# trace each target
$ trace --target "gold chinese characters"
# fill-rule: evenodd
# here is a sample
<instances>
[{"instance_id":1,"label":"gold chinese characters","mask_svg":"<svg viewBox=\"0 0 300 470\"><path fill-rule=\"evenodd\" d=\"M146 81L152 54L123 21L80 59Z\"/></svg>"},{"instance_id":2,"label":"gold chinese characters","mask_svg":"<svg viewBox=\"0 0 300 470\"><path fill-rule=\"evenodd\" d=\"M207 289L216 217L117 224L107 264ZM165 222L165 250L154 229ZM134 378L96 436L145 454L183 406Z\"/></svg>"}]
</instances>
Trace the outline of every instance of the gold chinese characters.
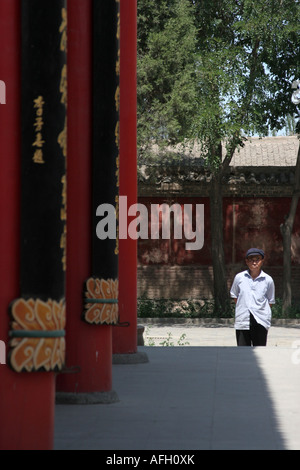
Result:
<instances>
[{"instance_id":1,"label":"gold chinese characters","mask_svg":"<svg viewBox=\"0 0 300 470\"><path fill-rule=\"evenodd\" d=\"M42 150L44 142L42 135L42 131L44 123L43 120L43 107L45 103L42 96L38 96L37 98L33 100L34 106L36 110L36 116L34 124L35 132L35 140L32 145L35 149L33 157L33 161L36 163L41 164L45 163L43 156L43 150Z\"/></svg>"}]
</instances>

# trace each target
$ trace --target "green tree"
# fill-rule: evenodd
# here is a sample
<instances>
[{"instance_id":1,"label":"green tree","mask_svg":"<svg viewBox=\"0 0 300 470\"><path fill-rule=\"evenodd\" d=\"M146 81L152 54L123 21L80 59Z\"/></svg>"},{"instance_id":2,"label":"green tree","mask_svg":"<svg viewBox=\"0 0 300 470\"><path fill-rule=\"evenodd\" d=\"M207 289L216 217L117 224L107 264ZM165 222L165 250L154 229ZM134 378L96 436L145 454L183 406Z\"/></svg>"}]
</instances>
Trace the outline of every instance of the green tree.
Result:
<instances>
[{"instance_id":1,"label":"green tree","mask_svg":"<svg viewBox=\"0 0 300 470\"><path fill-rule=\"evenodd\" d=\"M217 309L227 309L228 300L223 242L222 205L222 182L236 149L242 146L247 136L256 133L267 136L270 128L278 130L284 127L285 116L292 108L290 97L291 80L299 73L299 3L292 0L273 1L251 0L238 1L232 0L225 1L215 0L209 2L199 0L194 2L197 8L197 18L198 31L200 90L197 123L197 134L212 172L211 194L212 244L212 253L214 273L214 290ZM221 149L225 142L225 152Z\"/></svg>"},{"instance_id":2,"label":"green tree","mask_svg":"<svg viewBox=\"0 0 300 470\"><path fill-rule=\"evenodd\" d=\"M216 310L228 309L229 299L226 278L223 237L222 183L236 149L244 145L247 136L257 133L262 136L267 135L271 129L279 130L284 127L286 115L294 112L290 97L291 81L299 75L300 40L299 19L299 0L176 0L164 2L141 0L139 11L143 11L143 4L155 5L155 18L150 19L155 26L153 33L149 23L148 35L143 37L143 47L139 48L138 93L139 145L145 150L148 144L157 143L161 146L189 140L198 140L203 158L212 174L210 196L213 271L214 275L214 294Z\"/></svg>"},{"instance_id":3,"label":"green tree","mask_svg":"<svg viewBox=\"0 0 300 470\"><path fill-rule=\"evenodd\" d=\"M193 7L188 0L163 0L159 1L139 0L138 5L138 55L137 66L138 88L138 143L140 154L144 154L156 143L162 148L170 144L175 144L190 136L197 109L197 83L195 69L196 29L194 23Z\"/></svg>"},{"instance_id":4,"label":"green tree","mask_svg":"<svg viewBox=\"0 0 300 470\"><path fill-rule=\"evenodd\" d=\"M280 228L283 240L283 295L282 312L284 316L286 316L292 304L291 275L291 250L292 234L300 193L300 144L298 150L297 159L295 167L295 176L293 189L289 212L285 217L283 222L280 226ZM296 107L297 115L291 115L290 118L292 122L292 127L293 133L298 132L298 139L300 136L300 115L299 108ZM300 105L300 80L296 80L292 85L296 89L293 93L293 105Z\"/></svg>"}]
</instances>

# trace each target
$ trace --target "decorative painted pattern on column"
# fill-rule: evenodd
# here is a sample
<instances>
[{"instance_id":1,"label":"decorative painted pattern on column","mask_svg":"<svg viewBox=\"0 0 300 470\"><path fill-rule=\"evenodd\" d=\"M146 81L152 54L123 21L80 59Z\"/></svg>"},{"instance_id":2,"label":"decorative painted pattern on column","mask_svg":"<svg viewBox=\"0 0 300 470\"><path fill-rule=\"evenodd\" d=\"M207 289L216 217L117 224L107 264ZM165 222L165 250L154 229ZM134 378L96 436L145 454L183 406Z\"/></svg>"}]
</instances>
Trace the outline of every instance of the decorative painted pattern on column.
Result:
<instances>
[{"instance_id":1,"label":"decorative painted pattern on column","mask_svg":"<svg viewBox=\"0 0 300 470\"><path fill-rule=\"evenodd\" d=\"M23 0L21 4L21 76L22 80L21 95L21 239L20 266L20 285L21 297L12 302L10 310L11 319L9 365L17 372L49 371L62 369L64 363L65 287L66 255L65 251L66 225L66 130L67 84L66 50L67 46L66 28L67 23L66 0L44 0L41 8L40 0Z\"/></svg>"},{"instance_id":2,"label":"decorative painted pattern on column","mask_svg":"<svg viewBox=\"0 0 300 470\"><path fill-rule=\"evenodd\" d=\"M92 143L93 147L92 170L92 273L90 278L86 281L84 291L84 310L82 318L85 322L93 324L105 324L109 325L118 323L118 228L119 178L119 42L119 0L93 0L93 132ZM99 221L97 214L97 208L103 204L107 204L115 209L115 214L110 213L115 221L115 238L108 233L100 239L97 235L96 228Z\"/></svg>"}]
</instances>

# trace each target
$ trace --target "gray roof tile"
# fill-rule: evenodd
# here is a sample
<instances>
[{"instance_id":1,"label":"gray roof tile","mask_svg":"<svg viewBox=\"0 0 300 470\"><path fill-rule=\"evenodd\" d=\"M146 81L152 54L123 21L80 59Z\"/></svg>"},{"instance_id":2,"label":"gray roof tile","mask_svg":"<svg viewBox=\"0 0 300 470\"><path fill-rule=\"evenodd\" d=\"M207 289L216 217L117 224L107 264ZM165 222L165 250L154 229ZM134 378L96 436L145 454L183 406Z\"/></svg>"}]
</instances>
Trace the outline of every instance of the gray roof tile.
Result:
<instances>
[{"instance_id":1,"label":"gray roof tile","mask_svg":"<svg viewBox=\"0 0 300 470\"><path fill-rule=\"evenodd\" d=\"M279 136L277 137L266 137L262 138L254 137L249 138L245 143L244 147L236 151L231 162L231 167L264 166L274 166L278 167L295 166L299 144L299 140L297 136Z\"/></svg>"}]
</instances>

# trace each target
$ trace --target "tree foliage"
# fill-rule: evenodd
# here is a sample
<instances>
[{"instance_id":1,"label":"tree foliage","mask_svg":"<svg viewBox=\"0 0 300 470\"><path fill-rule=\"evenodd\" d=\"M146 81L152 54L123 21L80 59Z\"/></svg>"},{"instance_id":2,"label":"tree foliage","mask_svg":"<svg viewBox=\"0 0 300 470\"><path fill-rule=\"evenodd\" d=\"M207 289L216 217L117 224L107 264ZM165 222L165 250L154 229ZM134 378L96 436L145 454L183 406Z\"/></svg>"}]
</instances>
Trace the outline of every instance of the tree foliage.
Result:
<instances>
[{"instance_id":1,"label":"tree foliage","mask_svg":"<svg viewBox=\"0 0 300 470\"><path fill-rule=\"evenodd\" d=\"M160 1L138 0L138 64L137 68L138 80L138 142L140 149L146 149L154 143L158 143L162 147L170 144L175 144L190 136L197 110L197 86L195 56L196 42L196 28L194 24L194 18L193 7L188 0L164 0Z\"/></svg>"},{"instance_id":2,"label":"tree foliage","mask_svg":"<svg viewBox=\"0 0 300 470\"><path fill-rule=\"evenodd\" d=\"M267 135L270 130L278 130L285 126L285 116L294 112L291 102L291 81L299 75L300 40L299 19L299 1L290 0L139 0L138 5L138 140L141 150L156 142L161 146L197 138L202 144L210 165L220 167L220 157L214 147L221 141L227 141L229 156L236 146L242 144L244 137L252 134Z\"/></svg>"},{"instance_id":3,"label":"tree foliage","mask_svg":"<svg viewBox=\"0 0 300 470\"><path fill-rule=\"evenodd\" d=\"M196 21L198 26L199 72L200 78L198 116L195 116L198 137L211 149L218 141L228 141L228 156L232 157L232 150L242 143L244 136L254 134L267 135L270 129L278 130L284 127L286 112L293 112L291 101L291 82L299 72L299 3L292 0L273 1L251 0L238 1L232 0L214 0L210 2L200 0L193 2L197 7Z\"/></svg>"}]
</instances>

